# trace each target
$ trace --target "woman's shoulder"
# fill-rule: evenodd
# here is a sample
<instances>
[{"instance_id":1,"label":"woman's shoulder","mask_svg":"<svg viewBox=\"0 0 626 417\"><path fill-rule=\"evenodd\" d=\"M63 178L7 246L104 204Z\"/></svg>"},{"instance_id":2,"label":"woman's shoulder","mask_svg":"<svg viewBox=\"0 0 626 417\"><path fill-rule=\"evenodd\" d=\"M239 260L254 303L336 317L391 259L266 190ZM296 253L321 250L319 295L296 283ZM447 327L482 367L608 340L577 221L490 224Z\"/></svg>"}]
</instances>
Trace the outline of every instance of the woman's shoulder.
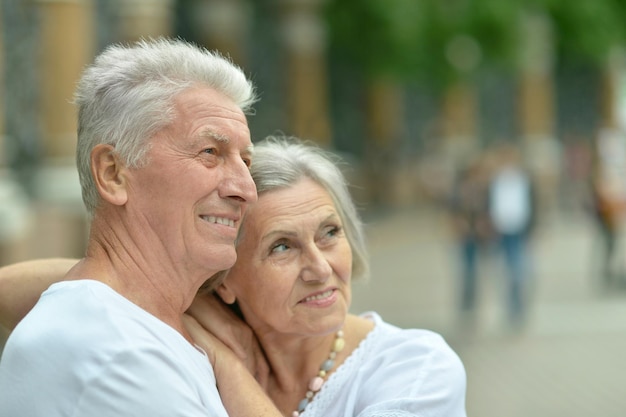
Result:
<instances>
[{"instance_id":1,"label":"woman's shoulder","mask_svg":"<svg viewBox=\"0 0 626 417\"><path fill-rule=\"evenodd\" d=\"M380 315L374 312L367 312L360 316L373 321L375 326L364 344L367 360L376 363L382 363L388 366L390 362L401 362L408 366L412 366L423 370L431 366L439 368L443 365L464 373L464 368L460 359L441 334L431 330L416 328L401 328L383 320Z\"/></svg>"},{"instance_id":2,"label":"woman's shoulder","mask_svg":"<svg viewBox=\"0 0 626 417\"><path fill-rule=\"evenodd\" d=\"M369 411L363 415L376 415L387 414L391 410L403 410L409 413L421 414L428 411L436 415L465 416L464 407L466 384L466 376L464 367L459 357L439 333L426 329L410 328L404 329L386 322L377 313L369 312L360 316L373 321L374 327L353 354L354 364L350 381L351 389L358 391L357 397Z\"/></svg>"},{"instance_id":3,"label":"woman's shoulder","mask_svg":"<svg viewBox=\"0 0 626 417\"><path fill-rule=\"evenodd\" d=\"M373 322L377 337L383 342L392 340L389 344L394 345L401 341L405 340L410 344L417 346L427 346L431 345L436 346L444 345L448 346L442 335L432 330L420 328L402 328L391 323L385 321L378 313L370 311L362 314L359 316Z\"/></svg>"}]
</instances>

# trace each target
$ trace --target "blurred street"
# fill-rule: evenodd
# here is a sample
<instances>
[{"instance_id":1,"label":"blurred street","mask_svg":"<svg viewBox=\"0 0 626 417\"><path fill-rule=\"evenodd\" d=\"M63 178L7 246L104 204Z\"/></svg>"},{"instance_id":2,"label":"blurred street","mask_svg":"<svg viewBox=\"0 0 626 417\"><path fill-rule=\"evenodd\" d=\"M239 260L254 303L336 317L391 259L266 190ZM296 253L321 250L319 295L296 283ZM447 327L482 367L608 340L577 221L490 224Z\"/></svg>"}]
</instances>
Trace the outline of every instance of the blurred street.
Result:
<instances>
[{"instance_id":1,"label":"blurred street","mask_svg":"<svg viewBox=\"0 0 626 417\"><path fill-rule=\"evenodd\" d=\"M582 213L544 217L533 240L534 280L531 310L526 328L517 334L506 327L502 293L505 282L497 256L493 253L480 268L478 320L473 330L463 327L456 314L456 298L458 275L455 243L448 227L446 212L433 210L406 210L398 213L374 216L367 220L372 259L372 277L368 283L354 285L353 311L377 310L387 321L400 326L429 328L443 334L463 360L468 376L467 408L469 417L580 417L584 416L623 417L626 412L626 290L603 288L601 279L594 271L592 255L596 237L593 222Z\"/></svg>"}]
</instances>

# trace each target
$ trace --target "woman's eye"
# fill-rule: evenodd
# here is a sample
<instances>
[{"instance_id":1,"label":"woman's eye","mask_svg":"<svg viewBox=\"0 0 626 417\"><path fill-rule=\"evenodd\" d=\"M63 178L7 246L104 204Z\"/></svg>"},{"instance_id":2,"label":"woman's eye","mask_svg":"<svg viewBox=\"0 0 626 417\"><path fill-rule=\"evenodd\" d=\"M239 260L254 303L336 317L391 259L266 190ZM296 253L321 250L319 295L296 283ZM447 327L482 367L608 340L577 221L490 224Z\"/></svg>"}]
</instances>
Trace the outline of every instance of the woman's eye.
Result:
<instances>
[{"instance_id":1,"label":"woman's eye","mask_svg":"<svg viewBox=\"0 0 626 417\"><path fill-rule=\"evenodd\" d=\"M282 242L280 243L278 243L272 246L270 252L275 253L283 252L289 249L289 247L286 243Z\"/></svg>"},{"instance_id":2,"label":"woman's eye","mask_svg":"<svg viewBox=\"0 0 626 417\"><path fill-rule=\"evenodd\" d=\"M341 227L339 226L335 226L331 227L327 230L326 235L330 237L333 237L337 235L341 232Z\"/></svg>"},{"instance_id":3,"label":"woman's eye","mask_svg":"<svg viewBox=\"0 0 626 417\"><path fill-rule=\"evenodd\" d=\"M242 158L243 161L248 168L251 166L251 162L252 162L250 158Z\"/></svg>"},{"instance_id":4,"label":"woman's eye","mask_svg":"<svg viewBox=\"0 0 626 417\"><path fill-rule=\"evenodd\" d=\"M207 148L202 151L202 152L206 154L210 154L212 155L216 154L216 148Z\"/></svg>"}]
</instances>

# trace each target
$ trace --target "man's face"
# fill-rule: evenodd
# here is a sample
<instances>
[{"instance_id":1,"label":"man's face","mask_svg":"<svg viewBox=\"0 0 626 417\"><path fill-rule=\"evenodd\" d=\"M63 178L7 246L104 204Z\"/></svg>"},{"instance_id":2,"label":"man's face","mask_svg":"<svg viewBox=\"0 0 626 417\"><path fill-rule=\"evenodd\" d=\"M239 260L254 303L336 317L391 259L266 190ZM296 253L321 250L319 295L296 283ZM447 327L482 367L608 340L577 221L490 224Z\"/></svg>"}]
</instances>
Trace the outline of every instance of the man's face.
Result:
<instances>
[{"instance_id":1,"label":"man's face","mask_svg":"<svg viewBox=\"0 0 626 417\"><path fill-rule=\"evenodd\" d=\"M167 128L159 132L152 138L146 167L133 170L129 188L128 210L132 210L131 218L144 229L139 231L147 243L140 251L145 252L154 246L158 263L168 264L184 271L205 270L216 271L229 268L236 260L234 242L246 205L257 200L256 189L249 172L252 145L245 115L231 100L211 89L202 87L188 90L179 95L176 100L174 122ZM151 255L141 253L144 258L151 259Z\"/></svg>"}]
</instances>

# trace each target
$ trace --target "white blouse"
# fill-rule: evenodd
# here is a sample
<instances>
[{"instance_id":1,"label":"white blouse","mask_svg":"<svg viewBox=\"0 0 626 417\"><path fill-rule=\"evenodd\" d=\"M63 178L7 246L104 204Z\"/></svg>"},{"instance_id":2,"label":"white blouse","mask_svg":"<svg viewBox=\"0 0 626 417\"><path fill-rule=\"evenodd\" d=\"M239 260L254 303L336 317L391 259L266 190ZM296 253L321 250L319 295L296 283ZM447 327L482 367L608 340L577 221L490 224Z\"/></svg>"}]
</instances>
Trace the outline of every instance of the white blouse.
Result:
<instances>
[{"instance_id":1,"label":"white blouse","mask_svg":"<svg viewBox=\"0 0 626 417\"><path fill-rule=\"evenodd\" d=\"M466 417L465 405L466 375L461 360L440 335L429 330L415 329L402 329L385 322L375 311L361 315L375 322L375 327L345 361L329 378L300 417L394 417L399 416L442 417Z\"/></svg>"}]
</instances>

